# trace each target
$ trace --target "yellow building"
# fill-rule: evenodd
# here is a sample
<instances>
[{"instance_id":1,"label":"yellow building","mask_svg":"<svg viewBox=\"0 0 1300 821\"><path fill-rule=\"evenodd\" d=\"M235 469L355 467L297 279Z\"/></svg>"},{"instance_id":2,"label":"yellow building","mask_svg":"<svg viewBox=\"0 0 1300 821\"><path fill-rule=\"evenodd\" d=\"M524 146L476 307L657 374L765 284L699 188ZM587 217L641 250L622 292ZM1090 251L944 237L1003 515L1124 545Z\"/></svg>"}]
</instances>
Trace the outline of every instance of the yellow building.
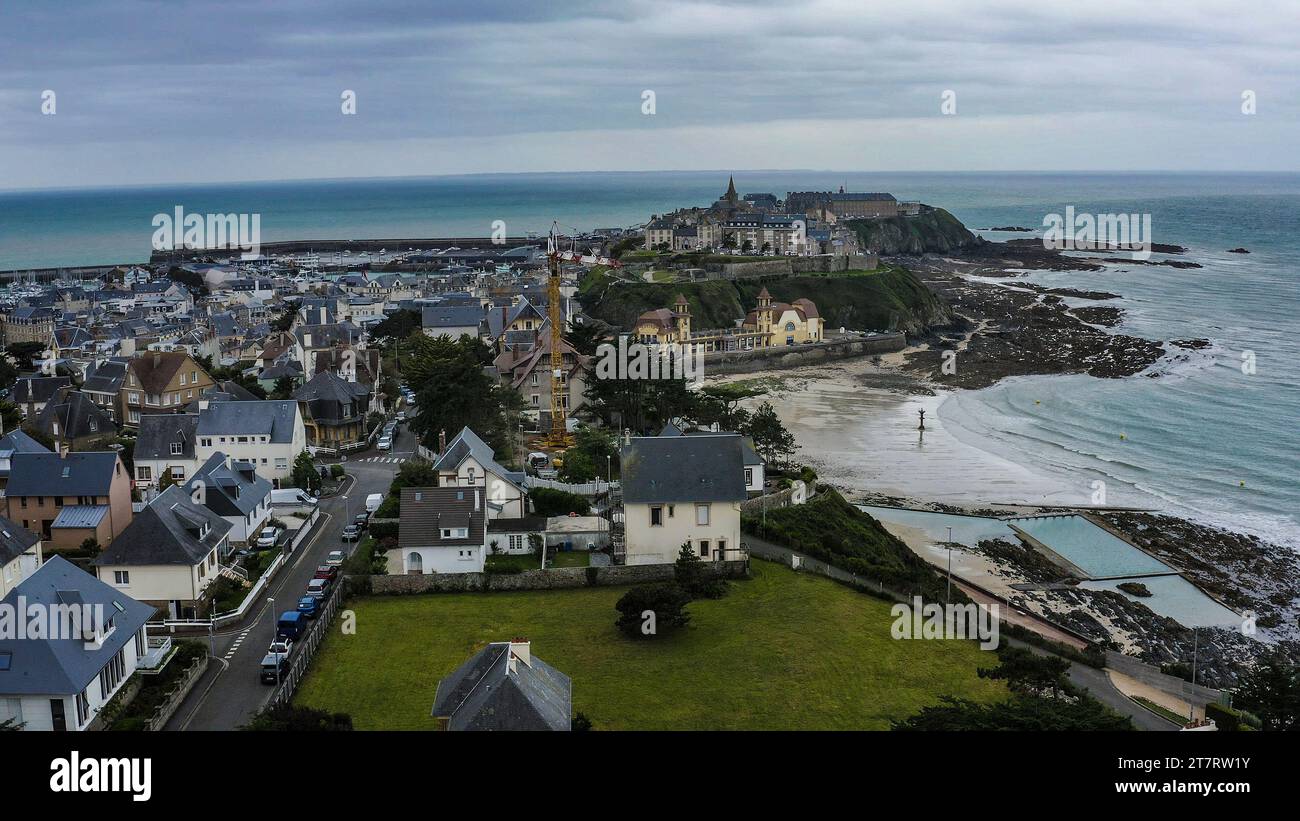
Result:
<instances>
[{"instance_id":1,"label":"yellow building","mask_svg":"<svg viewBox=\"0 0 1300 821\"><path fill-rule=\"evenodd\" d=\"M660 309L644 312L636 321L633 334L636 342L664 344L674 343L700 345L705 352L743 350L818 342L824 339L824 324L815 304L807 298L796 299L792 304L775 302L765 286L759 294L756 308L751 310L739 327L710 330L692 331L689 305L684 295L678 295L672 309Z\"/></svg>"}]
</instances>

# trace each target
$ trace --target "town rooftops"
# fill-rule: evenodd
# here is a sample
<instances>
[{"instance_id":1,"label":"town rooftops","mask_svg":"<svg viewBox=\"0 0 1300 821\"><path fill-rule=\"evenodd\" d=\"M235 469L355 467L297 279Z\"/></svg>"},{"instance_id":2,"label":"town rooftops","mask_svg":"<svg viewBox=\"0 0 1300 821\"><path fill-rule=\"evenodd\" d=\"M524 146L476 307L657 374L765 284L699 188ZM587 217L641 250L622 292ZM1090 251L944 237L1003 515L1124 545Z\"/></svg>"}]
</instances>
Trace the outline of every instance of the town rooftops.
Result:
<instances>
[{"instance_id":1,"label":"town rooftops","mask_svg":"<svg viewBox=\"0 0 1300 821\"><path fill-rule=\"evenodd\" d=\"M32 402L46 402L56 393L59 388L72 385L70 377L64 376L43 376L39 377L25 377L17 379L13 387L9 400L17 405Z\"/></svg>"},{"instance_id":2,"label":"town rooftops","mask_svg":"<svg viewBox=\"0 0 1300 821\"><path fill-rule=\"evenodd\" d=\"M136 515L132 521L93 562L96 566L185 565L192 566L199 563L219 545L232 527L225 519L204 507L194 503L186 491L173 484Z\"/></svg>"},{"instance_id":3,"label":"town rooftops","mask_svg":"<svg viewBox=\"0 0 1300 821\"><path fill-rule=\"evenodd\" d=\"M70 695L81 693L104 667L139 631L156 610L123 594L55 554L4 598L6 604L16 608L20 595L29 608L36 607L48 612L72 602L102 607L103 618L112 620L113 628L96 650L88 650L80 637L37 640L29 638L0 638L0 655L7 663L0 665L0 695Z\"/></svg>"},{"instance_id":4,"label":"town rooftops","mask_svg":"<svg viewBox=\"0 0 1300 821\"><path fill-rule=\"evenodd\" d=\"M625 503L744 501L747 497L743 474L744 458L741 437L733 433L679 436L637 437L621 450L622 484Z\"/></svg>"},{"instance_id":5,"label":"town rooftops","mask_svg":"<svg viewBox=\"0 0 1300 821\"><path fill-rule=\"evenodd\" d=\"M141 388L148 393L157 394L164 392L178 371L192 362L188 354L182 351L148 353L130 360L129 369L135 376Z\"/></svg>"},{"instance_id":6,"label":"town rooftops","mask_svg":"<svg viewBox=\"0 0 1300 821\"><path fill-rule=\"evenodd\" d=\"M572 684L569 677L532 655L528 641L490 643L439 683L432 711L433 716L447 721L447 728L454 731L477 730L542 730L567 731L571 729L571 702Z\"/></svg>"},{"instance_id":7,"label":"town rooftops","mask_svg":"<svg viewBox=\"0 0 1300 821\"><path fill-rule=\"evenodd\" d=\"M511 483L517 485L521 483L524 477L523 473L510 471L495 461L494 450L473 431L466 425L447 446L443 453L439 455L434 464L435 471L442 473L456 472L465 459L472 457L476 461L486 470Z\"/></svg>"},{"instance_id":8,"label":"town rooftops","mask_svg":"<svg viewBox=\"0 0 1300 821\"><path fill-rule=\"evenodd\" d=\"M221 516L247 516L270 494L272 487L270 482L256 473L255 466L249 462L231 460L227 465L227 456L220 451L212 454L185 484L186 493L199 493L199 499L205 507Z\"/></svg>"},{"instance_id":9,"label":"town rooftops","mask_svg":"<svg viewBox=\"0 0 1300 821\"><path fill-rule=\"evenodd\" d=\"M121 467L116 453L111 451L101 452L72 452L64 456L51 452L39 453L15 453L11 460L10 478L6 491L6 496L109 496L112 480Z\"/></svg>"}]
</instances>

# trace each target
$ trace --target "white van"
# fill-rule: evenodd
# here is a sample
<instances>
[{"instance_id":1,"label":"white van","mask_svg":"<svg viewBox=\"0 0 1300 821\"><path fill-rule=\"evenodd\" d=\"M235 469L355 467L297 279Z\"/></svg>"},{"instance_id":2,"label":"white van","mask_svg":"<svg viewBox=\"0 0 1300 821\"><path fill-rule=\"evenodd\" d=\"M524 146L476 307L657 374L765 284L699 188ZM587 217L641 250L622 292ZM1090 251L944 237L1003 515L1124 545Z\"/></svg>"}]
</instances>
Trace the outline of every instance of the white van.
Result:
<instances>
[{"instance_id":1,"label":"white van","mask_svg":"<svg viewBox=\"0 0 1300 821\"><path fill-rule=\"evenodd\" d=\"M366 501L366 512L372 514L378 509L383 502L384 496L380 493L374 493L367 496Z\"/></svg>"},{"instance_id":2,"label":"white van","mask_svg":"<svg viewBox=\"0 0 1300 821\"><path fill-rule=\"evenodd\" d=\"M317 499L301 489L292 488L273 489L270 493L270 499L272 506L305 506L309 507L314 506L318 503Z\"/></svg>"},{"instance_id":3,"label":"white van","mask_svg":"<svg viewBox=\"0 0 1300 821\"><path fill-rule=\"evenodd\" d=\"M392 446L392 441L389 435L384 435L378 440L377 447L380 452L387 452L391 450Z\"/></svg>"}]
</instances>

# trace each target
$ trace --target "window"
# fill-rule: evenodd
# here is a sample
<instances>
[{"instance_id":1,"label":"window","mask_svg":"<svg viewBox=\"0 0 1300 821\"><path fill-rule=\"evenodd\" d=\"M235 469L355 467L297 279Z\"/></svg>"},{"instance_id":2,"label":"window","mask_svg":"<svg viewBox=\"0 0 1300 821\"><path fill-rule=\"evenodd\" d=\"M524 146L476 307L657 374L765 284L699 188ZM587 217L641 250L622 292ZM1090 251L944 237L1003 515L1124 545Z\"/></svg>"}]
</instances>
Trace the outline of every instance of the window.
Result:
<instances>
[{"instance_id":1,"label":"window","mask_svg":"<svg viewBox=\"0 0 1300 821\"><path fill-rule=\"evenodd\" d=\"M128 414L128 420L133 423L138 423L140 418L140 414L138 410L130 410Z\"/></svg>"},{"instance_id":2,"label":"window","mask_svg":"<svg viewBox=\"0 0 1300 821\"><path fill-rule=\"evenodd\" d=\"M696 505L696 524L700 526L706 526L710 524L710 506L706 504Z\"/></svg>"},{"instance_id":3,"label":"window","mask_svg":"<svg viewBox=\"0 0 1300 821\"><path fill-rule=\"evenodd\" d=\"M663 526L663 508L659 506L654 506L650 508L650 526Z\"/></svg>"},{"instance_id":4,"label":"window","mask_svg":"<svg viewBox=\"0 0 1300 821\"><path fill-rule=\"evenodd\" d=\"M137 472L138 480L143 481L152 481L152 468L149 466L137 465Z\"/></svg>"},{"instance_id":5,"label":"window","mask_svg":"<svg viewBox=\"0 0 1300 821\"><path fill-rule=\"evenodd\" d=\"M128 393L128 399L129 403L134 404L140 404L140 394L135 392Z\"/></svg>"},{"instance_id":6,"label":"window","mask_svg":"<svg viewBox=\"0 0 1300 821\"><path fill-rule=\"evenodd\" d=\"M181 455L183 447L181 443L177 442L172 442L174 443L170 443L170 455Z\"/></svg>"},{"instance_id":7,"label":"window","mask_svg":"<svg viewBox=\"0 0 1300 821\"><path fill-rule=\"evenodd\" d=\"M511 534L509 537L509 549L514 550L518 550L523 548L523 542L524 538L522 534Z\"/></svg>"},{"instance_id":8,"label":"window","mask_svg":"<svg viewBox=\"0 0 1300 821\"><path fill-rule=\"evenodd\" d=\"M65 703L61 698L50 699L51 723L52 730L57 731L66 731Z\"/></svg>"},{"instance_id":9,"label":"window","mask_svg":"<svg viewBox=\"0 0 1300 821\"><path fill-rule=\"evenodd\" d=\"M182 466L172 466L170 470L172 478L175 480L183 480L185 477L185 468Z\"/></svg>"},{"instance_id":10,"label":"window","mask_svg":"<svg viewBox=\"0 0 1300 821\"><path fill-rule=\"evenodd\" d=\"M89 717L89 705L87 697L84 690L76 694L77 726L83 726L87 721Z\"/></svg>"},{"instance_id":11,"label":"window","mask_svg":"<svg viewBox=\"0 0 1300 821\"><path fill-rule=\"evenodd\" d=\"M114 582L116 585L123 586L130 584L129 571L119 570L114 572Z\"/></svg>"},{"instance_id":12,"label":"window","mask_svg":"<svg viewBox=\"0 0 1300 821\"><path fill-rule=\"evenodd\" d=\"M716 558L723 561L726 557L726 541L722 539L717 540L716 553Z\"/></svg>"},{"instance_id":13,"label":"window","mask_svg":"<svg viewBox=\"0 0 1300 821\"><path fill-rule=\"evenodd\" d=\"M468 528L443 528L441 532L444 539L461 539L468 538Z\"/></svg>"},{"instance_id":14,"label":"window","mask_svg":"<svg viewBox=\"0 0 1300 821\"><path fill-rule=\"evenodd\" d=\"M701 540L699 543L699 555L703 558L708 558L709 554L710 542L707 540Z\"/></svg>"},{"instance_id":15,"label":"window","mask_svg":"<svg viewBox=\"0 0 1300 821\"><path fill-rule=\"evenodd\" d=\"M534 407L539 407L540 404L539 399L539 394L533 393L535 394L531 394L531 405Z\"/></svg>"},{"instance_id":16,"label":"window","mask_svg":"<svg viewBox=\"0 0 1300 821\"><path fill-rule=\"evenodd\" d=\"M744 471L744 479L746 486L753 484L753 468L746 468Z\"/></svg>"}]
</instances>

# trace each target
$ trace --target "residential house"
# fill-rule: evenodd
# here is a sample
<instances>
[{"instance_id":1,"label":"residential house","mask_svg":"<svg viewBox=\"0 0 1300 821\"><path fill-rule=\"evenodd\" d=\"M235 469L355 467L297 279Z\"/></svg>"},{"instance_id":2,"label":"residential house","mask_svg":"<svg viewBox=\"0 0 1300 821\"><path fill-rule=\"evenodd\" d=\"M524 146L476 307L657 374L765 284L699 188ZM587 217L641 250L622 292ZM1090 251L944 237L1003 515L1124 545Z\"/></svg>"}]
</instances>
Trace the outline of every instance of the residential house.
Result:
<instances>
[{"instance_id":1,"label":"residential house","mask_svg":"<svg viewBox=\"0 0 1300 821\"><path fill-rule=\"evenodd\" d=\"M146 414L140 418L133 458L135 472L134 483L137 488L156 488L166 474L172 482L183 483L196 471L201 462L196 452L199 413L183 413L179 414Z\"/></svg>"},{"instance_id":2,"label":"residential house","mask_svg":"<svg viewBox=\"0 0 1300 821\"><path fill-rule=\"evenodd\" d=\"M137 426L142 415L149 413L182 413L185 407L213 387L214 381L190 354L180 351L148 353L130 360L125 381L120 392L122 409L118 417L128 428Z\"/></svg>"},{"instance_id":3,"label":"residential house","mask_svg":"<svg viewBox=\"0 0 1300 821\"><path fill-rule=\"evenodd\" d=\"M33 427L54 439L57 449L79 450L105 437L116 435L117 429L112 418L85 394L70 387L60 389L36 418Z\"/></svg>"},{"instance_id":4,"label":"residential house","mask_svg":"<svg viewBox=\"0 0 1300 821\"><path fill-rule=\"evenodd\" d=\"M41 541L36 535L5 517L0 516L0 598L7 596L10 591L24 580L32 575L42 563L43 558Z\"/></svg>"},{"instance_id":5,"label":"residential house","mask_svg":"<svg viewBox=\"0 0 1300 821\"><path fill-rule=\"evenodd\" d=\"M204 593L220 573L221 557L229 553L229 535L232 529L228 521L202 505L196 504L182 487L173 485L138 512L131 523L93 562L97 576L103 582L138 600L164 610L168 618L197 618L205 615Z\"/></svg>"},{"instance_id":6,"label":"residential house","mask_svg":"<svg viewBox=\"0 0 1300 821\"><path fill-rule=\"evenodd\" d=\"M572 684L570 678L531 653L530 642L518 638L511 642L491 642L440 682L436 691L432 714L439 722L439 729L450 731L570 731L572 723Z\"/></svg>"},{"instance_id":7,"label":"residential house","mask_svg":"<svg viewBox=\"0 0 1300 821\"><path fill-rule=\"evenodd\" d=\"M359 446L365 442L368 432L365 427L367 410L371 402L371 388L360 382L349 381L330 371L321 371L294 392L293 397L300 405L306 432L307 445L314 452L320 450L330 452Z\"/></svg>"},{"instance_id":8,"label":"residential house","mask_svg":"<svg viewBox=\"0 0 1300 821\"><path fill-rule=\"evenodd\" d=\"M302 366L305 374L314 374L321 370L317 367L316 360L318 354L337 348L350 349L360 349L363 332L350 323L342 322L337 324L323 325L302 325L294 328L295 346L295 357Z\"/></svg>"},{"instance_id":9,"label":"residential house","mask_svg":"<svg viewBox=\"0 0 1300 821\"><path fill-rule=\"evenodd\" d=\"M204 399L198 401L198 414L196 459L205 460L217 453L222 453L237 461L252 463L260 475L270 482L278 484L289 479L295 458L307 448L308 440L302 412L296 400L211 401Z\"/></svg>"},{"instance_id":10,"label":"residential house","mask_svg":"<svg viewBox=\"0 0 1300 821\"><path fill-rule=\"evenodd\" d=\"M521 518L489 518L487 525L487 537L488 555L498 554L517 555L531 553L534 549L532 536L539 537L545 543L548 526L547 517L529 516Z\"/></svg>"},{"instance_id":11,"label":"residential house","mask_svg":"<svg viewBox=\"0 0 1300 821\"><path fill-rule=\"evenodd\" d=\"M741 327L766 335L765 347L791 346L798 344L819 342L824 340L824 323L814 302L805 298L796 299L791 304L775 302L765 286L758 295L756 309L749 311Z\"/></svg>"},{"instance_id":12,"label":"residential house","mask_svg":"<svg viewBox=\"0 0 1300 821\"><path fill-rule=\"evenodd\" d=\"M401 514L397 549L387 551L389 573L412 575L439 573L479 572L484 569L486 548L486 519L482 487L448 487L402 488L400 500Z\"/></svg>"},{"instance_id":13,"label":"residential house","mask_svg":"<svg viewBox=\"0 0 1300 821\"><path fill-rule=\"evenodd\" d=\"M86 375L80 389L83 393L115 421L119 420L119 413L121 405L120 398L123 385L126 379L129 357L115 357L96 363L87 369Z\"/></svg>"},{"instance_id":14,"label":"residential house","mask_svg":"<svg viewBox=\"0 0 1300 821\"><path fill-rule=\"evenodd\" d=\"M72 618L78 626L88 622L90 631L42 639L11 637L0 638L0 722L10 722L27 731L74 731L103 728L100 713L130 678L147 650L146 624L156 610L105 584L61 557L53 556L3 598L6 608L16 608L20 603L48 612L61 610L81 615L81 608L90 608L91 618Z\"/></svg>"},{"instance_id":15,"label":"residential house","mask_svg":"<svg viewBox=\"0 0 1300 821\"><path fill-rule=\"evenodd\" d=\"M487 518L521 519L527 512L526 493L524 486L525 473L517 471L511 471L496 462L493 449L468 427L464 427L450 443L440 446L440 454L433 466L438 476L438 485L442 487L483 487L487 508Z\"/></svg>"},{"instance_id":16,"label":"residential house","mask_svg":"<svg viewBox=\"0 0 1300 821\"><path fill-rule=\"evenodd\" d=\"M537 420L540 429L549 429L552 385L551 356L551 339L549 334L542 334L532 350L506 350L493 361L500 377L522 396L527 407L526 414ZM586 403L586 387L591 366L590 358L579 353L567 340L561 339L561 404L569 416L577 413Z\"/></svg>"},{"instance_id":17,"label":"residential house","mask_svg":"<svg viewBox=\"0 0 1300 821\"><path fill-rule=\"evenodd\" d=\"M33 376L18 378L11 389L9 401L18 406L26 419L32 419L39 415L51 398L55 396L59 389L71 385L71 378L67 376Z\"/></svg>"},{"instance_id":18,"label":"residential house","mask_svg":"<svg viewBox=\"0 0 1300 821\"><path fill-rule=\"evenodd\" d=\"M271 515L271 482L258 475L252 463L234 459L218 451L207 459L184 486L185 492L196 502L222 518L231 525L228 536L230 545L246 544L265 524Z\"/></svg>"},{"instance_id":19,"label":"residential house","mask_svg":"<svg viewBox=\"0 0 1300 821\"><path fill-rule=\"evenodd\" d=\"M742 436L733 433L629 438L621 450L620 459L624 511L626 564L674 563L683 544L690 543L704 560L725 559L738 553L740 542L740 505L746 498Z\"/></svg>"},{"instance_id":20,"label":"residential house","mask_svg":"<svg viewBox=\"0 0 1300 821\"><path fill-rule=\"evenodd\" d=\"M422 333L431 337L448 337L455 341L465 335L475 338L479 338L485 318L483 310L476 306L427 306L422 309L421 318Z\"/></svg>"},{"instance_id":21,"label":"residential house","mask_svg":"<svg viewBox=\"0 0 1300 821\"><path fill-rule=\"evenodd\" d=\"M5 499L8 517L41 536L50 551L76 550L85 541L92 538L101 546L107 544L129 525L132 515L130 477L116 452L40 453L14 453L10 460L11 468Z\"/></svg>"}]
</instances>

